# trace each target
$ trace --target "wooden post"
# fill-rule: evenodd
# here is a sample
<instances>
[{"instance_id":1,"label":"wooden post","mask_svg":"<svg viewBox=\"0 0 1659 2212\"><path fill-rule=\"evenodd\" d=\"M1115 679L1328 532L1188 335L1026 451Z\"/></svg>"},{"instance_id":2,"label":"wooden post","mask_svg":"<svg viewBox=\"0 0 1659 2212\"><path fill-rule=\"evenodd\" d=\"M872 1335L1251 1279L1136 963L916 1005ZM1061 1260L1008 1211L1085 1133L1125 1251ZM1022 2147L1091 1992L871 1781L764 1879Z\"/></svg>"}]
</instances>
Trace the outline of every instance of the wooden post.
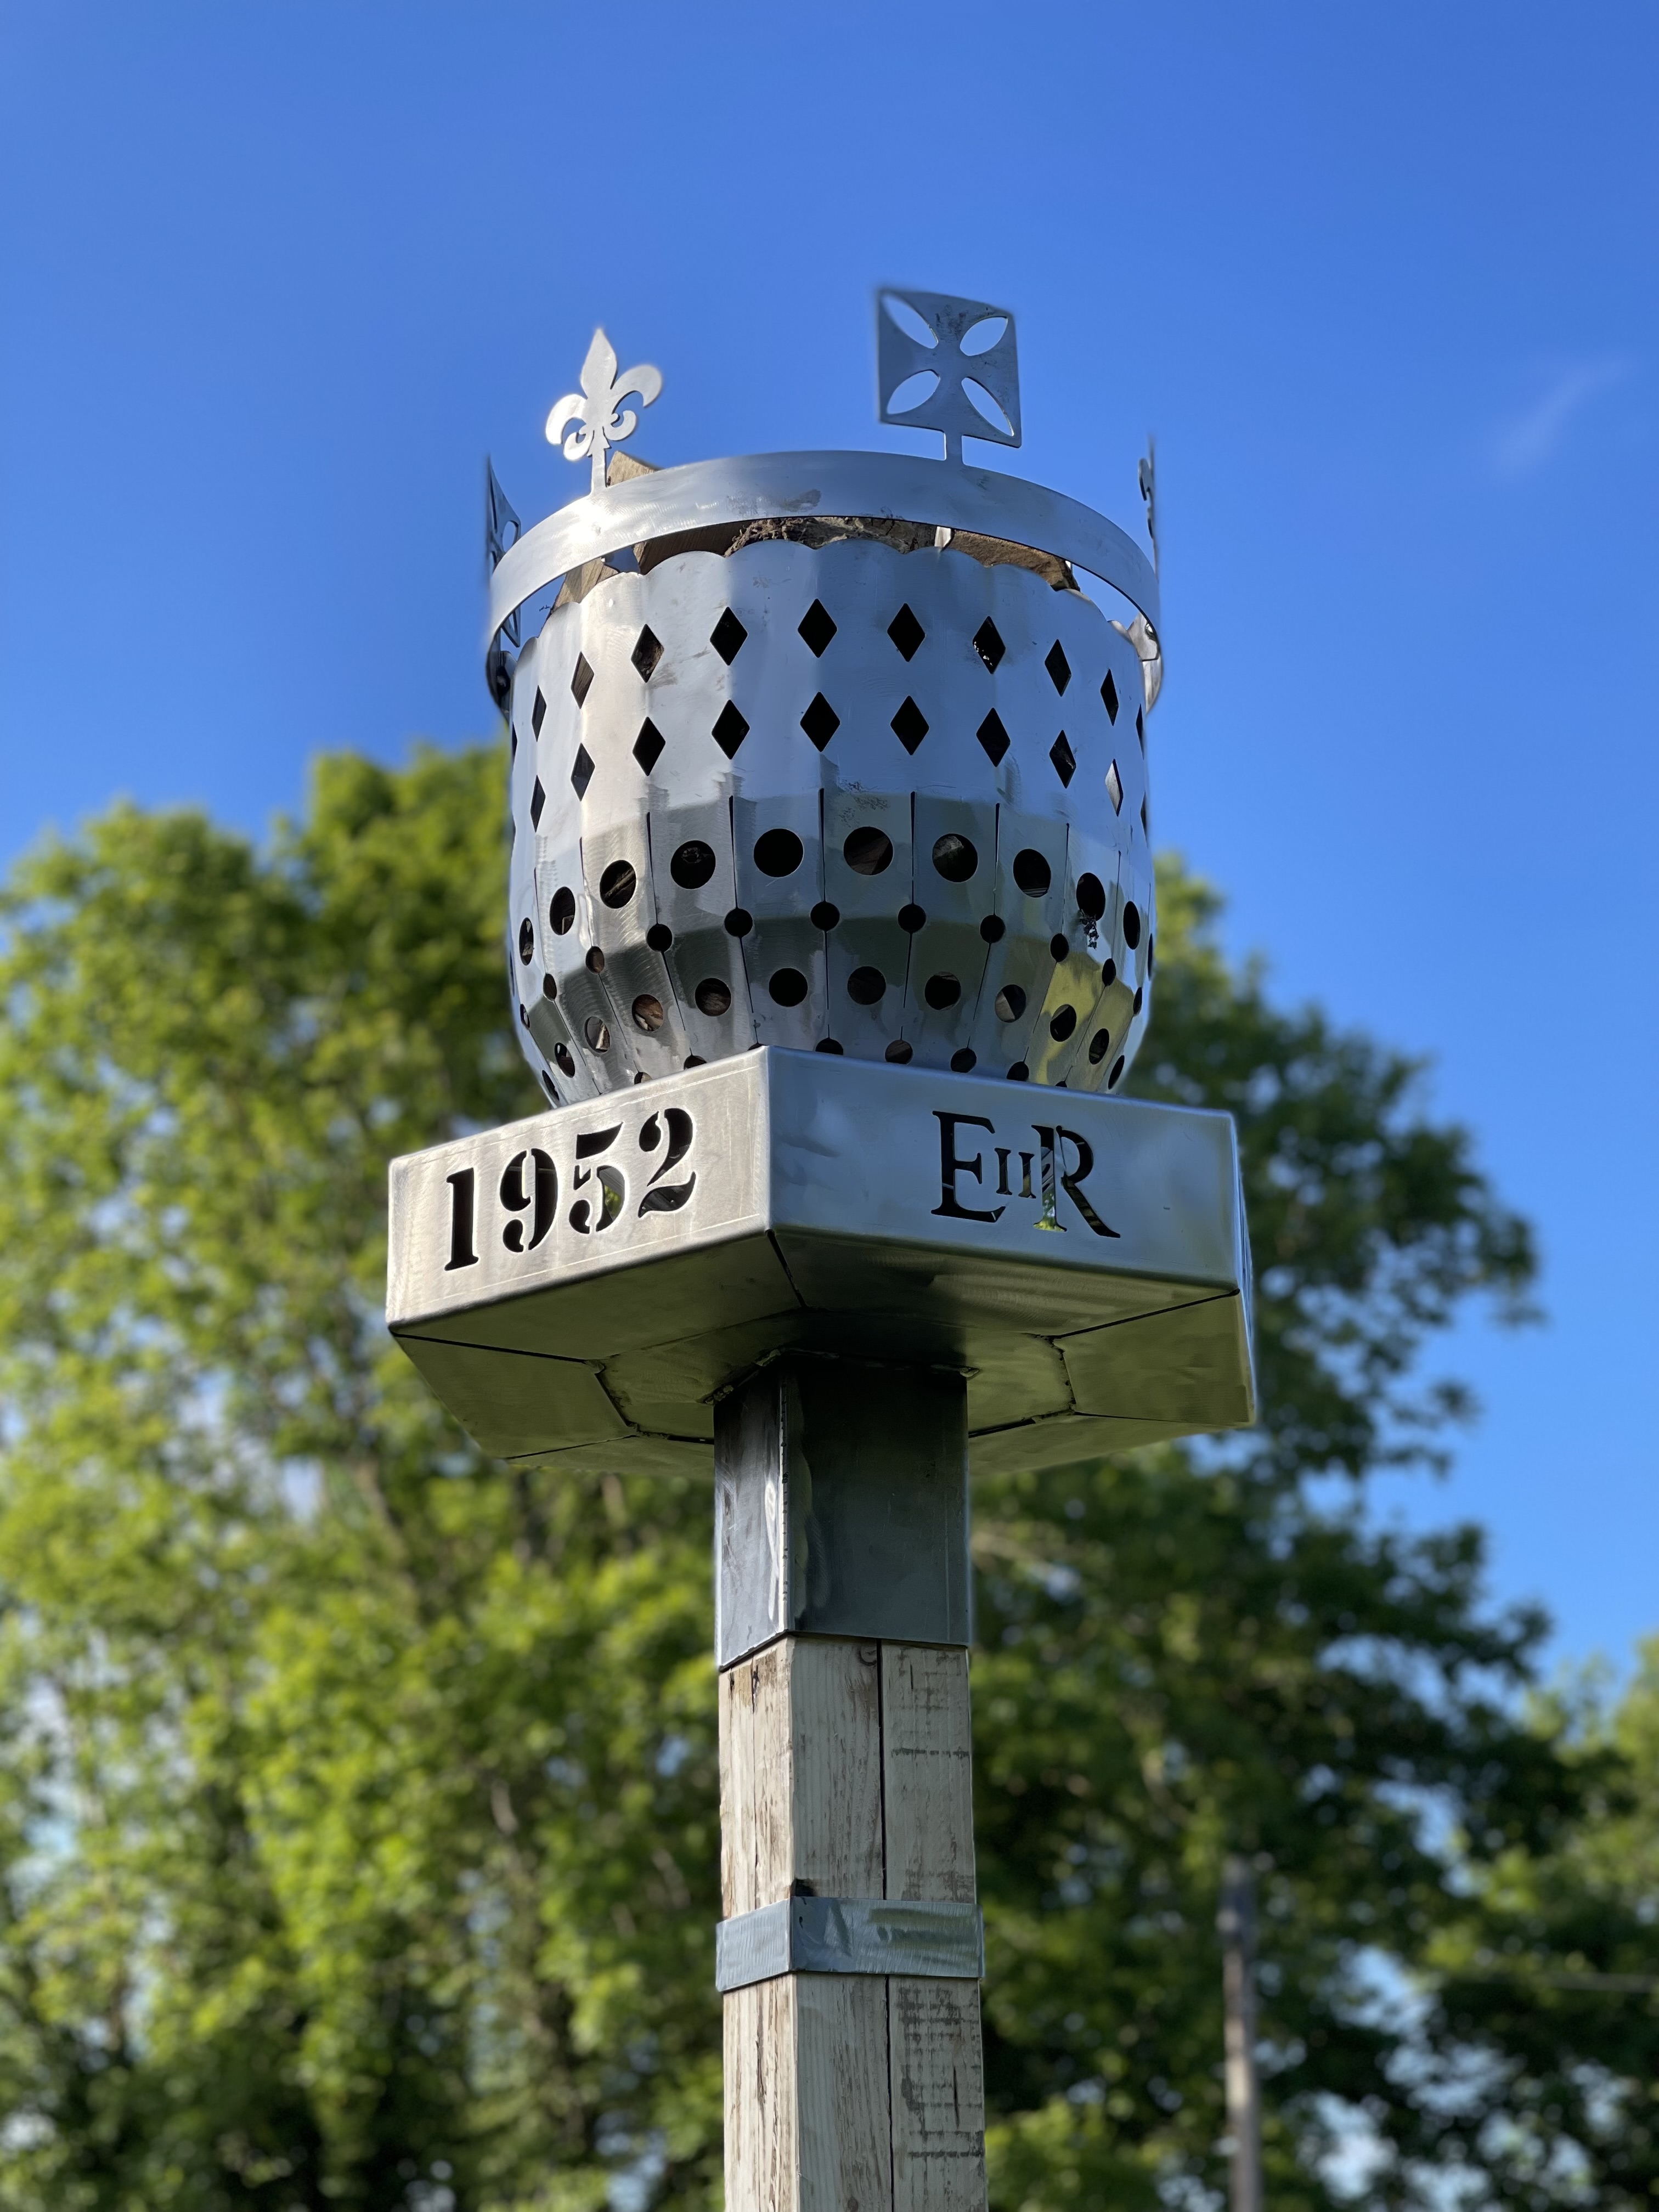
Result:
<instances>
[{"instance_id":1,"label":"wooden post","mask_svg":"<svg viewBox=\"0 0 1659 2212\"><path fill-rule=\"evenodd\" d=\"M1247 1860L1230 1854L1224 1864L1222 1905L1218 1919L1224 1946L1225 2092L1229 2132L1233 2145L1231 2160L1231 2212L1263 2212L1259 2082L1255 2055L1255 1922L1254 1881Z\"/></svg>"},{"instance_id":2,"label":"wooden post","mask_svg":"<svg viewBox=\"0 0 1659 2212\"><path fill-rule=\"evenodd\" d=\"M720 1690L723 1909L727 1923L795 1898L975 1904L968 1650L885 1638L783 1633L721 1668ZM967 1977L789 1971L728 1990L725 1998L726 2202L728 2212L984 2212L983 2112L978 1984ZM862 1432L866 1462L854 1479L861 1522L868 1524L872 1410L867 1370L816 1398L788 1376L763 1382L763 1419L749 1407L749 1476L772 1462L778 1481L765 1568L775 1578L793 1550L776 1533L795 1526L785 1492L791 1463L811 1467L805 1547L794 1553L805 1586L812 1583L814 1524L821 1554L833 1548L834 1486ZM819 1580L815 1600L785 1604L791 1619L859 1601L857 1589L836 1594ZM882 1613L883 1562L866 1553L859 1563L872 1620ZM739 1469L737 1420L722 1433L721 1484ZM723 1495L723 1528L737 1525Z\"/></svg>"}]
</instances>

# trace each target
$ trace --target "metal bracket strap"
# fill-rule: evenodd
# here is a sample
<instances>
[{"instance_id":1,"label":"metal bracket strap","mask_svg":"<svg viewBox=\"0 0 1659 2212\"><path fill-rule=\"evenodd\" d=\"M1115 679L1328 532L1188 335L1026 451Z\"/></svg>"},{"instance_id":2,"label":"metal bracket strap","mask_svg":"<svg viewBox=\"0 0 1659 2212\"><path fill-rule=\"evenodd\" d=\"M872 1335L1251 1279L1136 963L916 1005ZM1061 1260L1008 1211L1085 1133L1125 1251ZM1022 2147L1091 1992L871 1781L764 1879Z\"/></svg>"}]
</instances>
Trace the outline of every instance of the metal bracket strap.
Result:
<instances>
[{"instance_id":1,"label":"metal bracket strap","mask_svg":"<svg viewBox=\"0 0 1659 2212\"><path fill-rule=\"evenodd\" d=\"M896 518L1007 539L1053 554L1119 590L1157 628L1160 623L1158 583L1152 562L1123 530L1079 501L1024 479L911 455L851 451L751 455L683 465L616 484L570 502L526 531L503 553L490 575L488 644L525 602L573 568L644 540L730 523L839 514Z\"/></svg>"},{"instance_id":2,"label":"metal bracket strap","mask_svg":"<svg viewBox=\"0 0 1659 2212\"><path fill-rule=\"evenodd\" d=\"M805 1896L791 1898L716 1923L716 1987L723 1994L793 1972L874 1975L979 1980L984 1973L983 1924L978 1905L962 1902L860 1899Z\"/></svg>"}]
</instances>

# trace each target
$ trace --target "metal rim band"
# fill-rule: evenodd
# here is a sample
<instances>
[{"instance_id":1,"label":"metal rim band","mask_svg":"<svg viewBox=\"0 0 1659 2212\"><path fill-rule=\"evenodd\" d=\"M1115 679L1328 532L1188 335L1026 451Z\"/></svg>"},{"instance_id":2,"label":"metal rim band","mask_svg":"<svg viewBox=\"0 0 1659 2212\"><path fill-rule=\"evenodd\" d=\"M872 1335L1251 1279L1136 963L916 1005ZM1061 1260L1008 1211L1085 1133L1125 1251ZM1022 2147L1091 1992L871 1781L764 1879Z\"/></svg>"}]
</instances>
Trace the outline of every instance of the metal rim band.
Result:
<instances>
[{"instance_id":1,"label":"metal rim band","mask_svg":"<svg viewBox=\"0 0 1659 2212\"><path fill-rule=\"evenodd\" d=\"M907 520L1006 540L1056 556L1123 594L1157 629L1160 623L1158 585L1152 563L1123 530L1081 502L1027 480L915 456L848 451L763 454L699 462L651 472L570 502L524 532L500 560L490 579L487 648L520 607L574 568L647 540L732 523L842 515Z\"/></svg>"},{"instance_id":2,"label":"metal rim band","mask_svg":"<svg viewBox=\"0 0 1659 2212\"><path fill-rule=\"evenodd\" d=\"M983 1929L980 1909L975 1904L951 1901L859 1899L807 1896L787 1899L716 1923L716 1987L722 1994L793 1972L872 1975L975 1980L983 1978Z\"/></svg>"}]
</instances>

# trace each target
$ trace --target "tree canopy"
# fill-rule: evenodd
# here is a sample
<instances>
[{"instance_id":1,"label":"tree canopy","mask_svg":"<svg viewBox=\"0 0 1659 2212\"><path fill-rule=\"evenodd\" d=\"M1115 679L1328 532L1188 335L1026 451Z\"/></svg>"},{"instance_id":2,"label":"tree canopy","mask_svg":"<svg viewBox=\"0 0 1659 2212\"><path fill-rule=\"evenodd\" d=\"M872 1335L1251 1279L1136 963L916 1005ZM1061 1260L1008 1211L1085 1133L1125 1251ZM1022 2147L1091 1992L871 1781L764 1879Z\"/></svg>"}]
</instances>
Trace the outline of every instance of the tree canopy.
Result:
<instances>
[{"instance_id":1,"label":"tree canopy","mask_svg":"<svg viewBox=\"0 0 1659 2212\"><path fill-rule=\"evenodd\" d=\"M720 2197L719 2010L711 1980L718 1852L706 1485L567 1476L486 1462L431 1399L383 1330L385 1164L391 1155L537 1108L503 1006L501 752L483 745L386 769L348 755L319 763L307 812L262 850L195 813L115 809L19 865L6 896L0 1148L0 2206L9 2212L409 2206L410 2212L700 2212ZM1216 1899L1223 1855L1251 1855L1260 1881L1269 2201L1275 2206L1649 2204L1659 2185L1655 2120L1659 1677L1650 1667L1613 1717L1595 1698L1532 1696L1541 1620L1487 1607L1477 1531L1406 1537L1366 1510L1370 1477L1437 1448L1460 1401L1419 1381L1423 1342L1471 1295L1521 1311L1534 1266L1526 1230L1489 1191L1465 1135L1425 1115L1412 1062L1308 1011L1285 1011L1216 950L1211 896L1176 866L1163 872L1158 1014L1135 1087L1238 1115L1257 1273L1262 1423L1248 1438L977 1484L975 1705L993 2199L1007 2212L1213 2202L1224 2172Z\"/></svg>"}]
</instances>

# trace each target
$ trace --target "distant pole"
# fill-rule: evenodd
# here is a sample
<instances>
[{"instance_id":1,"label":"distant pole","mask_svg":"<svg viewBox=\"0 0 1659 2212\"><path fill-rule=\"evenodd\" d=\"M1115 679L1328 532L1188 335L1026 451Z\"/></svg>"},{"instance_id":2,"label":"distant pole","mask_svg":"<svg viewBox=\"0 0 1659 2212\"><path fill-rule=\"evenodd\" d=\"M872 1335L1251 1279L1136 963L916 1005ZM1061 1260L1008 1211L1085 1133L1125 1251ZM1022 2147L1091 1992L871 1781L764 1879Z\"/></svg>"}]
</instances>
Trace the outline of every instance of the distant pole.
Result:
<instances>
[{"instance_id":1,"label":"distant pole","mask_svg":"<svg viewBox=\"0 0 1659 2212\"><path fill-rule=\"evenodd\" d=\"M1259 2085L1255 2057L1256 2028L1254 1878L1246 1859L1230 1854L1224 1863L1221 1908L1218 1923L1223 1939L1225 2022L1225 2087L1228 2127L1232 2143L1231 2166L1231 2212L1263 2212Z\"/></svg>"}]
</instances>

